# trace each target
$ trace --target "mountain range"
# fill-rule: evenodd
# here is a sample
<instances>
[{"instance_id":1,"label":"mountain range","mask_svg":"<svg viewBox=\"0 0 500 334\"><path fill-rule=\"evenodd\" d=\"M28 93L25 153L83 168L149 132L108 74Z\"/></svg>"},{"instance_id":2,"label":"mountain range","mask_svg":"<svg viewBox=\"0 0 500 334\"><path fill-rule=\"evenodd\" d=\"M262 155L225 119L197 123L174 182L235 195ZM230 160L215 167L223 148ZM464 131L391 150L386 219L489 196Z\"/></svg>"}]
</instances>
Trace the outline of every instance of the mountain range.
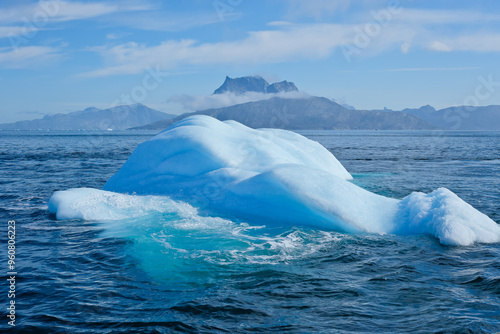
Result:
<instances>
[{"instance_id":1,"label":"mountain range","mask_svg":"<svg viewBox=\"0 0 500 334\"><path fill-rule=\"evenodd\" d=\"M453 107L437 110L431 106L427 105L417 109L405 109L401 112L413 115L433 125L437 128L447 130L500 130L500 106L496 105L472 107L473 106L461 106Z\"/></svg>"},{"instance_id":2,"label":"mountain range","mask_svg":"<svg viewBox=\"0 0 500 334\"><path fill-rule=\"evenodd\" d=\"M355 110L348 110L340 105L326 98L321 97L299 98L281 98L275 97L271 99L245 103L222 108L210 109L181 115L174 118L160 121L151 124L135 128L152 130L157 129L163 129L184 118L193 115L207 115L222 120L234 120L253 128L280 128L293 130L310 129L350 129L354 130L367 129L394 130L434 129L435 127L415 116L396 111L390 112L378 112Z\"/></svg>"},{"instance_id":3,"label":"mountain range","mask_svg":"<svg viewBox=\"0 0 500 334\"><path fill-rule=\"evenodd\" d=\"M41 119L4 124L0 124L0 129L7 130L19 129L24 130L42 129L47 130L113 130L136 129L161 130L178 121L191 115L207 115L222 120L234 120L254 128L280 128L293 130L312 129L373 130L427 130L431 129L454 130L500 130L500 106L471 107L463 106L452 107L438 110L429 105L416 109L407 108L401 111L385 110L357 110L350 106L341 104L327 98L310 96L298 93L298 89L293 82L283 81L270 84L264 78L257 76L248 76L239 78L226 77L224 83L214 91L213 95L226 94L242 95L248 93L261 93L264 99L257 101L238 104L220 108L207 109L179 115L167 114L139 104L103 109L91 108L66 114L47 115Z\"/></svg>"},{"instance_id":4,"label":"mountain range","mask_svg":"<svg viewBox=\"0 0 500 334\"><path fill-rule=\"evenodd\" d=\"M141 104L135 104L133 105L124 105L106 109L89 108L65 114L61 114L47 115L40 119L12 123L0 124L0 130L104 130L123 130L148 124L171 118L177 116L164 113L147 107Z\"/></svg>"}]
</instances>

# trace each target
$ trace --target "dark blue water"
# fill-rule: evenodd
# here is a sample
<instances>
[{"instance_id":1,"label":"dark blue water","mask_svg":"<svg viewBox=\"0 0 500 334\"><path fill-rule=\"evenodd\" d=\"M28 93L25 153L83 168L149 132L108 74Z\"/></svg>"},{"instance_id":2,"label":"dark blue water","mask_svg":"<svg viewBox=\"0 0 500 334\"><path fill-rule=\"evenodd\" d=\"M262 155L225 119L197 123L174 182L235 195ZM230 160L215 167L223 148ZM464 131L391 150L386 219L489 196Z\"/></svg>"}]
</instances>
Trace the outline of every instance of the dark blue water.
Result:
<instances>
[{"instance_id":1,"label":"dark blue water","mask_svg":"<svg viewBox=\"0 0 500 334\"><path fill-rule=\"evenodd\" d=\"M443 246L432 236L352 235L307 228L275 228L196 215L188 205L179 207L178 214L157 212L119 221L58 221L47 213L47 201L54 191L78 187L101 188L126 160L136 146L154 134L146 132L0 132L0 216L5 227L8 220L15 219L17 248L16 328L9 327L5 315L0 323L0 330L27 333L220 333L270 332L287 333L488 333L500 331L500 244L463 247ZM303 131L304 135L318 141L330 150L355 177L356 184L383 195L401 198L414 191L429 192L439 187L446 187L496 221L500 223L500 132L387 132ZM7 268L7 228L2 234L2 273L5 282ZM4 283L0 301L6 310L8 285Z\"/></svg>"}]
</instances>

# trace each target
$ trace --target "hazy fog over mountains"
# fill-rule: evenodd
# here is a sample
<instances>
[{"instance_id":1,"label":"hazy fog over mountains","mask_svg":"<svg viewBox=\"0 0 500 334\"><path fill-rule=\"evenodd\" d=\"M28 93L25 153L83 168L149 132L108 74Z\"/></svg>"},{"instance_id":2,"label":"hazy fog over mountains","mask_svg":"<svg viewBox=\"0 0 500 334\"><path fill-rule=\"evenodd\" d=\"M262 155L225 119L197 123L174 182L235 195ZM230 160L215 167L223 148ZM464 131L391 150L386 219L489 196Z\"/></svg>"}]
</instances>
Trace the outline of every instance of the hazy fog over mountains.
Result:
<instances>
[{"instance_id":1,"label":"hazy fog over mountains","mask_svg":"<svg viewBox=\"0 0 500 334\"><path fill-rule=\"evenodd\" d=\"M41 119L5 124L0 124L0 129L7 130L17 129L24 130L111 130L138 129L161 130L186 117L199 114L211 116L220 120L234 120L254 128L279 128L295 130L311 129L374 130L428 130L432 129L453 130L500 130L500 106L474 107L460 106L437 110L429 105L416 109L405 109L401 111L385 110L357 110L347 104L340 104L328 98L311 96L300 92L293 82L285 81L270 83L260 76L248 76L239 78L226 77L222 85L214 91L212 97L224 97L245 96L251 97L250 102L238 103L228 106L205 109L179 115L167 114L139 104L103 109L91 108L66 114L48 115Z\"/></svg>"}]
</instances>

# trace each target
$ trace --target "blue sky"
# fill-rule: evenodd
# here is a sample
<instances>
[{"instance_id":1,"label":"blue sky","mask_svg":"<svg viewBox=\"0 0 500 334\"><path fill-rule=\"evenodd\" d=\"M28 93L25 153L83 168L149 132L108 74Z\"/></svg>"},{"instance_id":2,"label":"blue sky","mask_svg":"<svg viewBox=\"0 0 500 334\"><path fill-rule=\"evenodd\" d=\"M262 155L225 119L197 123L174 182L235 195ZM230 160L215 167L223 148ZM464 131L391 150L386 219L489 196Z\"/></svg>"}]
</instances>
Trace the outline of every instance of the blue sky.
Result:
<instances>
[{"instance_id":1,"label":"blue sky","mask_svg":"<svg viewBox=\"0 0 500 334\"><path fill-rule=\"evenodd\" d=\"M2 123L41 117L45 114L64 113L92 106L106 108L117 104L142 103L156 109L171 113L179 113L211 105L210 94L229 76L261 75L271 82L285 80L293 81L299 89L311 95L328 97L354 106L359 109L419 107L428 104L441 108L456 105L483 105L500 104L500 2L493 0L476 1L376 0L273 0L95 1L65 1L61 0L33 1L0 1L0 82ZM237 102L230 99L225 104Z\"/></svg>"}]
</instances>

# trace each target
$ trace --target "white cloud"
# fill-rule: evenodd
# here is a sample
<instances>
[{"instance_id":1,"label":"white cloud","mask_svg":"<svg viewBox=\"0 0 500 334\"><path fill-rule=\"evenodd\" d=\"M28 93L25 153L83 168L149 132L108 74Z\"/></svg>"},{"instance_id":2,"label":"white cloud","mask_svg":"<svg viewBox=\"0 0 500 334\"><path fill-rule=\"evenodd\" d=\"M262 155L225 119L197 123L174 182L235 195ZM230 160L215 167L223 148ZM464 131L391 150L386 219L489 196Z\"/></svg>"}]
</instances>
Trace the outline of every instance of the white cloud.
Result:
<instances>
[{"instance_id":1,"label":"white cloud","mask_svg":"<svg viewBox=\"0 0 500 334\"><path fill-rule=\"evenodd\" d=\"M165 70L177 69L182 66L203 65L201 66L226 65L265 64L304 60L315 60L328 58L337 50L344 50L346 45L356 48L355 56L368 57L374 56L386 51L399 49L404 53L420 48L440 52L450 52L456 50L483 52L500 52L500 34L495 31L473 34L471 29L434 29L433 24L455 24L465 21L470 23L485 20L498 20L495 14L471 13L463 20L464 12L455 11L418 10L399 7L384 24L378 23L375 17L371 17L363 24L339 24L325 23L303 24L290 24L282 22L271 22L268 30L249 32L246 37L236 40L204 43L196 40L168 40L152 46L132 42L120 45L95 47L91 49L101 54L106 61L107 67L84 73L84 76L94 77L123 74L135 74L143 72L147 67L159 67ZM320 6L327 5L321 1Z\"/></svg>"},{"instance_id":2,"label":"white cloud","mask_svg":"<svg viewBox=\"0 0 500 334\"><path fill-rule=\"evenodd\" d=\"M32 66L43 63L56 58L60 56L58 53L59 49L43 46L27 46L13 49L11 48L0 48L0 67L7 68L20 68Z\"/></svg>"},{"instance_id":3,"label":"white cloud","mask_svg":"<svg viewBox=\"0 0 500 334\"><path fill-rule=\"evenodd\" d=\"M270 99L276 97L293 99L306 98L311 97L304 92L285 92L273 94L268 94L253 92L248 92L245 94L235 94L231 93L217 94L206 96L177 95L170 98L168 102L181 104L187 111L196 111L214 108L220 108L234 105L244 103Z\"/></svg>"},{"instance_id":4,"label":"white cloud","mask_svg":"<svg viewBox=\"0 0 500 334\"><path fill-rule=\"evenodd\" d=\"M445 51L449 52L454 51L461 51L484 52L500 52L500 33L486 33L466 34L452 38L443 38L444 42L434 42L433 46L439 45L436 51ZM446 46L442 48L444 49L439 49L439 46Z\"/></svg>"},{"instance_id":5,"label":"white cloud","mask_svg":"<svg viewBox=\"0 0 500 334\"><path fill-rule=\"evenodd\" d=\"M371 8L387 1L385 0L327 0L284 0L287 6L286 18L294 19L304 17L310 17L319 20L327 16L341 12L341 13L345 13L348 8L356 4L361 5L365 8L369 7Z\"/></svg>"},{"instance_id":6,"label":"white cloud","mask_svg":"<svg viewBox=\"0 0 500 334\"><path fill-rule=\"evenodd\" d=\"M370 38L370 46L363 51L363 56L370 56L391 48L394 43L400 43L400 49L402 53L410 52L410 46L424 48L431 51L443 52L460 51L495 52L500 49L498 29L495 28L500 21L500 15L495 13L488 13L459 10L435 10L408 8L400 5L397 11L393 12L383 7L377 10L365 12L356 19L365 23L357 25L366 35L370 36L369 28L379 27L381 32ZM454 27L448 30L448 25ZM474 33L474 29L479 30Z\"/></svg>"},{"instance_id":7,"label":"white cloud","mask_svg":"<svg viewBox=\"0 0 500 334\"><path fill-rule=\"evenodd\" d=\"M212 43L202 43L192 40L167 41L155 46L149 47L135 43L128 43L109 48L103 47L91 49L100 52L108 61L112 61L117 65L88 73L85 76L103 76L117 74L128 74L139 73L149 66L159 66L163 69L170 69L180 65L196 65L266 63L273 63L299 59L321 59L329 56L337 46L349 42L353 33L352 27L332 24L314 24L316 25L295 26L282 30L273 30L253 32L249 33L247 37L241 40Z\"/></svg>"},{"instance_id":8,"label":"white cloud","mask_svg":"<svg viewBox=\"0 0 500 334\"><path fill-rule=\"evenodd\" d=\"M428 44L428 49L431 50L441 52L448 52L452 51L451 47L444 43L437 41L432 41L432 42Z\"/></svg>"},{"instance_id":9,"label":"white cloud","mask_svg":"<svg viewBox=\"0 0 500 334\"><path fill-rule=\"evenodd\" d=\"M119 38L119 36L115 33L110 33L106 35L106 38L110 40L114 40Z\"/></svg>"},{"instance_id":10,"label":"white cloud","mask_svg":"<svg viewBox=\"0 0 500 334\"><path fill-rule=\"evenodd\" d=\"M143 30L162 31L173 32L185 30L195 27L204 26L221 22L215 12L201 12L175 13L159 11L146 11L144 12L134 12L124 13L108 18L106 16L106 23L110 23L119 26L125 26L137 29ZM230 19L230 17L225 17L224 20Z\"/></svg>"},{"instance_id":11,"label":"white cloud","mask_svg":"<svg viewBox=\"0 0 500 334\"><path fill-rule=\"evenodd\" d=\"M293 23L288 21L272 21L266 24L269 26L286 26L293 25Z\"/></svg>"},{"instance_id":12,"label":"white cloud","mask_svg":"<svg viewBox=\"0 0 500 334\"><path fill-rule=\"evenodd\" d=\"M16 36L21 35L24 33L24 27L20 26L0 26L0 38L4 38Z\"/></svg>"},{"instance_id":13,"label":"white cloud","mask_svg":"<svg viewBox=\"0 0 500 334\"><path fill-rule=\"evenodd\" d=\"M411 45L410 43L406 42L404 42L401 46L401 51L403 54L407 54L409 52Z\"/></svg>"},{"instance_id":14,"label":"white cloud","mask_svg":"<svg viewBox=\"0 0 500 334\"><path fill-rule=\"evenodd\" d=\"M429 43L427 47L431 50L441 52L463 51L476 52L500 52L500 33L485 33L483 34L470 34L458 36L453 38L443 37L440 41L436 40Z\"/></svg>"},{"instance_id":15,"label":"white cloud","mask_svg":"<svg viewBox=\"0 0 500 334\"><path fill-rule=\"evenodd\" d=\"M496 21L500 21L500 15L496 14L483 13L479 12L455 10L436 10L420 9L406 8L402 6L402 11L393 17L394 20L404 22L407 24L416 24L420 25L436 24L441 25L458 23L459 24L472 24Z\"/></svg>"},{"instance_id":16,"label":"white cloud","mask_svg":"<svg viewBox=\"0 0 500 334\"><path fill-rule=\"evenodd\" d=\"M21 5L4 8L0 13L0 21L4 24L20 23L29 22L34 25L44 25L49 21L60 22L85 19L96 17L117 12L136 11L151 9L153 7L148 4L142 4L125 1L120 3L108 2L89 2L54 0L45 0L27 5Z\"/></svg>"},{"instance_id":17,"label":"white cloud","mask_svg":"<svg viewBox=\"0 0 500 334\"><path fill-rule=\"evenodd\" d=\"M117 2L105 1L101 2L95 1L91 2L56 0L46 0L29 5L13 6L0 12L0 22L5 25L12 24L23 24L32 30L45 26L51 22L63 22L96 18L102 20L107 24L130 27L142 30L173 31L179 31L190 28L220 22L216 13L211 11L207 13L203 12L176 13L160 11L161 8L146 1L123 1Z\"/></svg>"},{"instance_id":18,"label":"white cloud","mask_svg":"<svg viewBox=\"0 0 500 334\"><path fill-rule=\"evenodd\" d=\"M481 68L479 67L434 67L430 68L403 68L393 69L381 70L384 72L411 72L430 71L457 71L472 70L476 70Z\"/></svg>"},{"instance_id":19,"label":"white cloud","mask_svg":"<svg viewBox=\"0 0 500 334\"><path fill-rule=\"evenodd\" d=\"M29 115L42 116L46 115L45 113L38 111L18 111L17 114L25 115Z\"/></svg>"},{"instance_id":20,"label":"white cloud","mask_svg":"<svg viewBox=\"0 0 500 334\"><path fill-rule=\"evenodd\" d=\"M496 28L500 22L500 15L487 13L453 10L424 10L401 7L397 13L392 13L387 20L381 23L372 14L363 16L366 24L357 25L367 34L366 27L379 24L380 33L369 39L370 45L363 52L363 56L369 56L391 49L394 43L400 43L400 49L402 53L408 53L411 48L424 48L431 51L442 52L462 51L485 52L500 52L500 34ZM435 29L438 25L446 28ZM452 25L453 29L446 29ZM480 24L484 25L476 28Z\"/></svg>"},{"instance_id":21,"label":"white cloud","mask_svg":"<svg viewBox=\"0 0 500 334\"><path fill-rule=\"evenodd\" d=\"M460 71L477 70L481 69L481 67L471 66L467 67L426 67L404 68L383 69L375 70L372 71L376 72L410 72L433 71ZM344 73L350 73L367 72L367 70L361 71L344 70L339 72Z\"/></svg>"},{"instance_id":22,"label":"white cloud","mask_svg":"<svg viewBox=\"0 0 500 334\"><path fill-rule=\"evenodd\" d=\"M318 19L326 14L330 14L339 10L346 10L352 2L351 0L310 0L306 1L300 0L287 0L288 4L288 15L291 17L309 16Z\"/></svg>"}]
</instances>

